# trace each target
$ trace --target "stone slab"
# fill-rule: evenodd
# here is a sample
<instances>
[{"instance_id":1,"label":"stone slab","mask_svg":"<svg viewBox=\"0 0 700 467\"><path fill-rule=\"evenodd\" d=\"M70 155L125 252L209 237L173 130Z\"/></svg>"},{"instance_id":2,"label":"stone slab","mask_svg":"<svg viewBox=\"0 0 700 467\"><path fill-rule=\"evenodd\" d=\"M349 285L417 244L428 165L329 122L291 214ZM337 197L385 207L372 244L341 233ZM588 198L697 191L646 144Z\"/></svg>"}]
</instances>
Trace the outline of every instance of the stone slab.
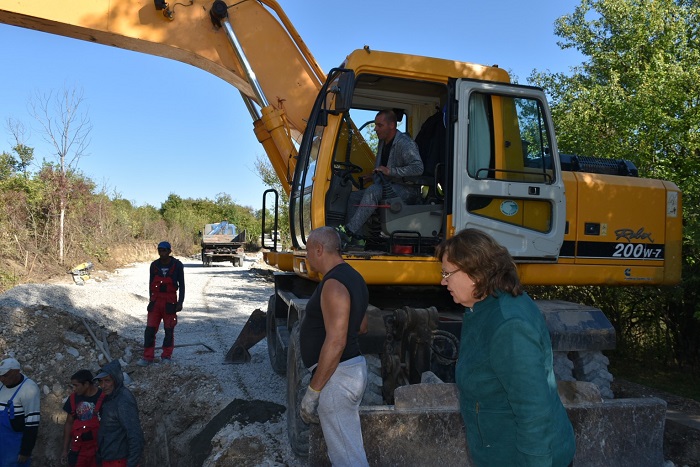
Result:
<instances>
[{"instance_id":1,"label":"stone slab","mask_svg":"<svg viewBox=\"0 0 700 467\"><path fill-rule=\"evenodd\" d=\"M666 422L664 442L664 450L665 458L674 462L676 466L681 466L696 467L700 466L700 430L694 428L683 423L667 418Z\"/></svg>"},{"instance_id":2,"label":"stone slab","mask_svg":"<svg viewBox=\"0 0 700 467\"><path fill-rule=\"evenodd\" d=\"M401 386L395 389L394 396L395 410L410 409L420 407L431 409L439 408L446 409L459 410L459 397L457 385L453 383L426 383Z\"/></svg>"},{"instance_id":3,"label":"stone slab","mask_svg":"<svg viewBox=\"0 0 700 467\"><path fill-rule=\"evenodd\" d=\"M639 399L622 399L606 400L602 403L585 403L565 406L575 431L577 451L574 461L574 466L601 466L605 465L623 467L664 466L663 444L666 409L666 402L657 398L643 398Z\"/></svg>"}]
</instances>

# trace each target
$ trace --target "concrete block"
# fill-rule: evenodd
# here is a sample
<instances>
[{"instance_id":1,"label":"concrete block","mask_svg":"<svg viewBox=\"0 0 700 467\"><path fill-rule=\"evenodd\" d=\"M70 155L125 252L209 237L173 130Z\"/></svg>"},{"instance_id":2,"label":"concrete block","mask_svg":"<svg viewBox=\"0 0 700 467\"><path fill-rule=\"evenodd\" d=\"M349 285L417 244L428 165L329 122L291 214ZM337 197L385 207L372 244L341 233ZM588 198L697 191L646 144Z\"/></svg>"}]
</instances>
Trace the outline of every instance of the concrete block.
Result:
<instances>
[{"instance_id":1,"label":"concrete block","mask_svg":"<svg viewBox=\"0 0 700 467\"><path fill-rule=\"evenodd\" d=\"M419 408L433 409L438 408L455 410L459 411L459 395L457 385L453 383L443 383L437 384L423 383L404 386L396 388L394 394L395 410L409 410Z\"/></svg>"},{"instance_id":2,"label":"concrete block","mask_svg":"<svg viewBox=\"0 0 700 467\"><path fill-rule=\"evenodd\" d=\"M677 418L678 414L669 414L666 421L664 448L665 457L675 462L676 466L690 466L688 467L700 466L700 428L695 425L698 423L690 423L682 418L673 420L671 417Z\"/></svg>"},{"instance_id":3,"label":"concrete block","mask_svg":"<svg viewBox=\"0 0 700 467\"><path fill-rule=\"evenodd\" d=\"M454 410L395 410L392 405L372 408L361 408L361 420L366 453L371 466L421 467L434 465L443 467L454 466L469 466L473 465L468 456L464 426L459 412ZM320 425L311 425L310 442L309 466L330 466Z\"/></svg>"},{"instance_id":4,"label":"concrete block","mask_svg":"<svg viewBox=\"0 0 700 467\"><path fill-rule=\"evenodd\" d=\"M601 403L603 400L598 386L590 382L572 381L557 381L559 397L563 404L574 404L586 402L595 403Z\"/></svg>"},{"instance_id":5,"label":"concrete block","mask_svg":"<svg viewBox=\"0 0 700 467\"><path fill-rule=\"evenodd\" d=\"M657 398L641 398L637 399L621 399L607 400L603 403L585 403L565 406L575 431L577 451L574 461L574 467L597 467L601 466L632 467L648 466L653 467L664 465L663 445L666 410L666 402Z\"/></svg>"},{"instance_id":6,"label":"concrete block","mask_svg":"<svg viewBox=\"0 0 700 467\"><path fill-rule=\"evenodd\" d=\"M655 398L609 400L602 403L586 403L567 405L567 410L576 434L577 452L574 461L574 467L589 467L611 466L624 467L660 467L664 465L663 446L666 404L663 400ZM418 409L406 403L404 409L393 406L361 407L360 414L366 453L371 466L416 466L437 465L444 467L473 465L468 453L464 424L457 408ZM330 466L320 425L311 425L309 466ZM423 387L412 393L408 400L418 401L432 398L421 393L430 389ZM436 397L434 401L448 398Z\"/></svg>"}]
</instances>

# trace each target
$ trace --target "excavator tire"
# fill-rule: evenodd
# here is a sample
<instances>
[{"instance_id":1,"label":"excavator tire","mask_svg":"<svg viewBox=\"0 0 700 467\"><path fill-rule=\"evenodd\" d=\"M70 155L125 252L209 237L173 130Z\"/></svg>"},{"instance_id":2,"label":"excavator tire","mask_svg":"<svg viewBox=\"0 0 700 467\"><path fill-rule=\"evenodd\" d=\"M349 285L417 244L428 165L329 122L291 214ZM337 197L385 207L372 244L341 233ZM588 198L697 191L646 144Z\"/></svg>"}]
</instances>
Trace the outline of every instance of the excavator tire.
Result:
<instances>
[{"instance_id":1,"label":"excavator tire","mask_svg":"<svg viewBox=\"0 0 700 467\"><path fill-rule=\"evenodd\" d=\"M368 371L368 379L365 391L362 400L361 405L365 406L384 405L382 393L383 382L381 372L381 360L379 356L374 354L365 354Z\"/></svg>"},{"instance_id":2,"label":"excavator tire","mask_svg":"<svg viewBox=\"0 0 700 467\"><path fill-rule=\"evenodd\" d=\"M287 420L288 436L291 448L296 455L305 458L309 456L309 425L303 422L299 414L301 402L310 381L310 374L303 364L300 353L300 347L299 330L300 322L294 324L290 337L287 359Z\"/></svg>"},{"instance_id":3,"label":"excavator tire","mask_svg":"<svg viewBox=\"0 0 700 467\"><path fill-rule=\"evenodd\" d=\"M269 359L274 372L281 376L285 376L287 369L287 355L278 335L277 324L277 319L275 315L276 299L276 295L272 294L269 299L266 317L266 331Z\"/></svg>"}]
</instances>

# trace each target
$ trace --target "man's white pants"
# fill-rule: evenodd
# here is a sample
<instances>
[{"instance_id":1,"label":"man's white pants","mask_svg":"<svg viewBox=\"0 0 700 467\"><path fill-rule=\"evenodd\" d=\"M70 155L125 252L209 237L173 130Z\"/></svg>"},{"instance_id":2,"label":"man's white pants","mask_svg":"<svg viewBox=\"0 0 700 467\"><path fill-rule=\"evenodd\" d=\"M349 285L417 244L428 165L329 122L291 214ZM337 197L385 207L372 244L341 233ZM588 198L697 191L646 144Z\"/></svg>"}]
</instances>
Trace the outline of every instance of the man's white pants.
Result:
<instances>
[{"instance_id":1,"label":"man's white pants","mask_svg":"<svg viewBox=\"0 0 700 467\"><path fill-rule=\"evenodd\" d=\"M367 366L364 356L359 356L340 363L338 367L328 382L323 388L320 395L318 411L321 426L326 444L329 457L334 467L349 467L368 466L363 441L359 415L359 408L367 382Z\"/></svg>"}]
</instances>

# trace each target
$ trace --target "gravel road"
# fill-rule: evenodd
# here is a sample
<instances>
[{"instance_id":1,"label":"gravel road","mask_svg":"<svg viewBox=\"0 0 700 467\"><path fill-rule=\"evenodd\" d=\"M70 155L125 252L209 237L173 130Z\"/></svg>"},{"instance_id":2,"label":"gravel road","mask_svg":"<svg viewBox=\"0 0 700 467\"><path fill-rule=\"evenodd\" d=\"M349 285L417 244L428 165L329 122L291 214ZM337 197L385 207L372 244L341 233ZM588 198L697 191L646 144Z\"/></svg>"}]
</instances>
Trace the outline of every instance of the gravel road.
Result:
<instances>
[{"instance_id":1,"label":"gravel road","mask_svg":"<svg viewBox=\"0 0 700 467\"><path fill-rule=\"evenodd\" d=\"M20 285L0 296L0 306L6 319L22 310L32 319L65 311L69 316L88 319L92 326L118 335L120 345L110 342L110 347L125 348L120 357L126 365L125 370L133 379L132 388L142 409L142 426L152 422L156 427L164 425L156 419L169 415L161 411L162 400L149 400L150 395L159 390L163 378L171 378L184 384L196 378L197 385L176 393L169 409L185 413L196 393L199 398L189 416L181 415L178 423L164 423L172 433L152 438L179 444L165 450L169 464L164 464L151 445L151 454L146 456L145 465L193 465L176 460L185 450L182 445L189 444L189 450L203 450L195 464L209 466L240 465L290 466L305 465L289 449L286 433L285 380L273 372L269 362L265 339L250 349L251 362L239 365L225 364L223 359L254 309L266 310L268 299L274 289L270 274L259 255L247 256L241 267L234 267L228 263L216 263L211 267L205 267L197 259L179 258L185 265L186 298L175 332L175 345L196 344L175 348L172 366L155 364L145 369L133 365L139 358L146 318L148 263L138 263L111 273L97 273L83 285L76 285L70 277L57 283ZM10 334L0 334L0 353L35 362L26 372L45 387L45 396L54 393L61 400L68 395L65 375L51 374L50 368L72 358L71 352L45 351L35 355ZM96 355L94 364L79 345L79 364L94 370L104 363L104 356ZM60 426L55 420L44 420L44 403L42 399L42 434L50 423ZM162 327L156 337L157 346L161 345L163 336ZM44 352L54 362L39 360ZM187 419L188 427L173 427L183 421ZM86 349L94 347L88 336ZM51 341L51 335L39 341ZM41 326L32 325L35 333ZM200 342L212 348L212 353Z\"/></svg>"}]
</instances>

